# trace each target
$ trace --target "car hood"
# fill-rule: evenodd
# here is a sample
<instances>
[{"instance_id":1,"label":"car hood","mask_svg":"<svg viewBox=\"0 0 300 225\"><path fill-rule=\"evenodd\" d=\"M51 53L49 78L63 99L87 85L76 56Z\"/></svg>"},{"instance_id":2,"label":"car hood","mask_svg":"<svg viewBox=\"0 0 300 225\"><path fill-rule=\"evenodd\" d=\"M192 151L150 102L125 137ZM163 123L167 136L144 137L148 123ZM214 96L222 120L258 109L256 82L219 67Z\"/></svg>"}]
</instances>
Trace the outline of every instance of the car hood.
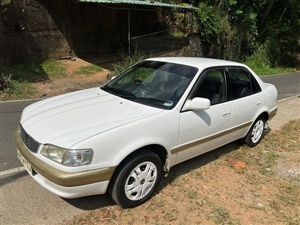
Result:
<instances>
[{"instance_id":1,"label":"car hood","mask_svg":"<svg viewBox=\"0 0 300 225\"><path fill-rule=\"evenodd\" d=\"M68 148L77 143L92 136L115 128L153 115L164 110L155 108L121 98L117 96L108 93L98 88L93 88L82 91L75 92L47 99L33 104L24 109L21 120L21 124L27 133L40 143L46 144L48 143L62 147Z\"/></svg>"}]
</instances>

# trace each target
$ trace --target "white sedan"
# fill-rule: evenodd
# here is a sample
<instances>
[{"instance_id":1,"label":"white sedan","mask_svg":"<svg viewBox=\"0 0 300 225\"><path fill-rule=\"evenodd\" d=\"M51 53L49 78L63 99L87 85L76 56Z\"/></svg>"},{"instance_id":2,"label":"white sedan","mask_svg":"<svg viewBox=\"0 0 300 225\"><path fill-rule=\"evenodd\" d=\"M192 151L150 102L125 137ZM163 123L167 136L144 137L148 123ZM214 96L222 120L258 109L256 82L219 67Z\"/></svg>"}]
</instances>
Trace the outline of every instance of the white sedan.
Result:
<instances>
[{"instance_id":1,"label":"white sedan","mask_svg":"<svg viewBox=\"0 0 300 225\"><path fill-rule=\"evenodd\" d=\"M277 91L274 85L265 83L246 65L228 61L212 59L181 57L169 57L167 58L153 58L142 61L122 73L100 88L94 88L62 95L37 102L24 109L19 126L15 133L18 157L31 176L46 189L64 198L73 198L90 195L104 194L107 190L116 202L124 208L135 207L150 199L157 187L162 176L167 176L172 166L241 138L247 144L252 147L259 143L270 119L277 113Z\"/></svg>"}]
</instances>

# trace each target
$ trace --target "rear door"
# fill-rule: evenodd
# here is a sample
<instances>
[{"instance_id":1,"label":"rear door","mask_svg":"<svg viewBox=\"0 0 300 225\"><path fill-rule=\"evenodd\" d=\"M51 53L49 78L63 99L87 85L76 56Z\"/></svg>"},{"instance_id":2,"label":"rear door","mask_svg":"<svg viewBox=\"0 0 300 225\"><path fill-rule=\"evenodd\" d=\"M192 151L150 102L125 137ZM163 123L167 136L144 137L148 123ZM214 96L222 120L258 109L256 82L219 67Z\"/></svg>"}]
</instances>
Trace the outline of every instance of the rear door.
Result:
<instances>
[{"instance_id":1,"label":"rear door","mask_svg":"<svg viewBox=\"0 0 300 225\"><path fill-rule=\"evenodd\" d=\"M257 113L262 106L262 91L259 85L256 80L248 70L244 68L236 67L232 67L227 69L228 79L229 85L229 99L231 100L232 108L232 128L236 131L232 133L234 139L239 138L245 136L252 122L256 119Z\"/></svg>"}]
</instances>

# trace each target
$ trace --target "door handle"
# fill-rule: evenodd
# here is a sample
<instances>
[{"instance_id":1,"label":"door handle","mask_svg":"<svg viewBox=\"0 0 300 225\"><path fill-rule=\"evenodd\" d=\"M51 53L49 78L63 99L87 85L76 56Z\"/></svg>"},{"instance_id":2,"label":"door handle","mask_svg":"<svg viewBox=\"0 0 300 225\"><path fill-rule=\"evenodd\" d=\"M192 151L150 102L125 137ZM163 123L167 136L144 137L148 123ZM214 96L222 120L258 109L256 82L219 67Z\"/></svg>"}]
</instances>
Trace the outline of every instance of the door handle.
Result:
<instances>
[{"instance_id":1,"label":"door handle","mask_svg":"<svg viewBox=\"0 0 300 225\"><path fill-rule=\"evenodd\" d=\"M225 112L221 115L224 117L226 117L230 116L230 112Z\"/></svg>"}]
</instances>

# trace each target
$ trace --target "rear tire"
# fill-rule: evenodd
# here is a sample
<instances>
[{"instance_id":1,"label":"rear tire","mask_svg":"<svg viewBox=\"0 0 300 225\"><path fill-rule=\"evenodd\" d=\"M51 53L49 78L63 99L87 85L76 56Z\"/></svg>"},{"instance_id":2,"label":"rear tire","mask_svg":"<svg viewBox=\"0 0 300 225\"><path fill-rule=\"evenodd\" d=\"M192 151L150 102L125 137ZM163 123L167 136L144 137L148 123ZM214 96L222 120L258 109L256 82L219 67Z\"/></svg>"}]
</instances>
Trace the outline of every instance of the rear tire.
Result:
<instances>
[{"instance_id":1,"label":"rear tire","mask_svg":"<svg viewBox=\"0 0 300 225\"><path fill-rule=\"evenodd\" d=\"M261 140L262 139L265 126L265 120L263 117L259 117L254 123L247 134L244 140L244 144L245 143L251 147L253 147L257 145Z\"/></svg>"},{"instance_id":2,"label":"rear tire","mask_svg":"<svg viewBox=\"0 0 300 225\"><path fill-rule=\"evenodd\" d=\"M138 152L130 157L131 158L126 159L112 181L109 190L110 194L114 201L124 208L130 208L135 207L145 202L151 198L155 191L161 179L162 173L162 164L161 160L159 156L150 151L141 151L143 152Z\"/></svg>"}]
</instances>

